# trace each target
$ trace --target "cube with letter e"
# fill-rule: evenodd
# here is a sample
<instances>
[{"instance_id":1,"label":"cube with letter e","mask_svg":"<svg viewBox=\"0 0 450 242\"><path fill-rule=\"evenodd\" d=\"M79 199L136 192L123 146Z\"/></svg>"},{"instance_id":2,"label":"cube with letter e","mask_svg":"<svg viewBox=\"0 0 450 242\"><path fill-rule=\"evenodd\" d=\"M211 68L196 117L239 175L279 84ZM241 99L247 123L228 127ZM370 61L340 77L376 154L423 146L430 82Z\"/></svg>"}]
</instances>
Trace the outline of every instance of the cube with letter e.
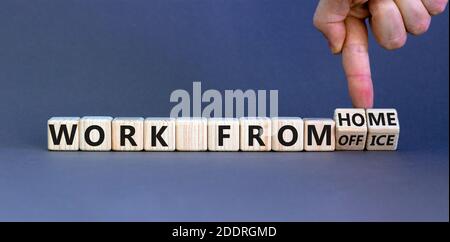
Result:
<instances>
[{"instance_id":1,"label":"cube with letter e","mask_svg":"<svg viewBox=\"0 0 450 242\"><path fill-rule=\"evenodd\" d=\"M400 127L397 112L395 109L367 109L366 111L368 130L368 135L366 145L366 150L396 150L398 143L400 131Z\"/></svg>"}]
</instances>

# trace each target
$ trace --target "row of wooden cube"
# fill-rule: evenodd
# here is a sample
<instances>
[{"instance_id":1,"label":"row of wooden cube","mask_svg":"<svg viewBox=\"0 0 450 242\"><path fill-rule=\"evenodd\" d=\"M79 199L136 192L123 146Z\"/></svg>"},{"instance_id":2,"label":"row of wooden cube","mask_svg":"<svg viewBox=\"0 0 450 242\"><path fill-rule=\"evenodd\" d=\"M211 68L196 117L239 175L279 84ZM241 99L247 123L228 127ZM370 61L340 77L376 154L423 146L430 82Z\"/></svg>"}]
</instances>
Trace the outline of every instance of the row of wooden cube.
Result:
<instances>
[{"instance_id":1,"label":"row of wooden cube","mask_svg":"<svg viewBox=\"0 0 450 242\"><path fill-rule=\"evenodd\" d=\"M264 117L230 118L140 118L118 118L93 116L80 118L76 117L54 117L48 120L48 150L116 151L207 151L302 151L366 150L396 150L399 136L399 124L396 109L335 109L334 119L304 119L297 117L286 117L268 118Z\"/></svg>"}]
</instances>

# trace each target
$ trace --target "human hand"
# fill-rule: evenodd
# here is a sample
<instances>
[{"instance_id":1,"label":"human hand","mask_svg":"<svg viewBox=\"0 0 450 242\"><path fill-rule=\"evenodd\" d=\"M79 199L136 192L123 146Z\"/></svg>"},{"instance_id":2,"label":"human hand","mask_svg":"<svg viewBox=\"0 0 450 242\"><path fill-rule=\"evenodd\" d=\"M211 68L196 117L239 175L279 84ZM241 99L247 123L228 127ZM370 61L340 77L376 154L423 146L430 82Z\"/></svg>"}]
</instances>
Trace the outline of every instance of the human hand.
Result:
<instances>
[{"instance_id":1,"label":"human hand","mask_svg":"<svg viewBox=\"0 0 450 242\"><path fill-rule=\"evenodd\" d=\"M314 25L322 32L329 43L332 53L337 54L342 53L342 60L344 69L348 83L348 87L354 107L368 108L373 106L373 88L368 51L368 34L365 19L368 18L374 35L377 42L383 47L390 50L401 48L405 43L407 39L407 32L416 35L424 34L429 27L431 20L431 16L441 13L445 10L448 0L320 0L314 16Z\"/></svg>"}]
</instances>

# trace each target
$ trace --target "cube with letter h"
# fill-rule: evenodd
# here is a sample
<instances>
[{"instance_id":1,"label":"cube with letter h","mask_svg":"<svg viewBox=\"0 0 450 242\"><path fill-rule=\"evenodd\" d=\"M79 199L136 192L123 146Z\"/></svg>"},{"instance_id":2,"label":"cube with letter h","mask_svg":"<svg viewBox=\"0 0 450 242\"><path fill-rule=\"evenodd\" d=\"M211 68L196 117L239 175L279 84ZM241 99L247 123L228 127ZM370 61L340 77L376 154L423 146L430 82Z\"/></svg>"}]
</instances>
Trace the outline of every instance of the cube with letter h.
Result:
<instances>
[{"instance_id":1,"label":"cube with letter h","mask_svg":"<svg viewBox=\"0 0 450 242\"><path fill-rule=\"evenodd\" d=\"M366 113L364 109L336 109L334 113L334 118L336 125L336 150L364 150L366 142L367 134Z\"/></svg>"},{"instance_id":2,"label":"cube with letter h","mask_svg":"<svg viewBox=\"0 0 450 242\"><path fill-rule=\"evenodd\" d=\"M368 130L368 135L366 145L367 150L396 150L398 143L400 131L400 127L397 112L395 109L367 109L366 114Z\"/></svg>"}]
</instances>

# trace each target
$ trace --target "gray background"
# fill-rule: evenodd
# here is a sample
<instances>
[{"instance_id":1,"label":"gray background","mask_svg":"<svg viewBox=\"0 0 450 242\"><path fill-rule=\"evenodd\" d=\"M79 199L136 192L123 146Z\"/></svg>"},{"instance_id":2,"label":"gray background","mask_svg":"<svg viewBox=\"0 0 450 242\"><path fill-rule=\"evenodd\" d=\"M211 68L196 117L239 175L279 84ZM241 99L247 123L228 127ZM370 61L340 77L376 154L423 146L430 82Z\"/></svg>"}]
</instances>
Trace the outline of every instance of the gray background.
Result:
<instances>
[{"instance_id":1,"label":"gray background","mask_svg":"<svg viewBox=\"0 0 450 242\"><path fill-rule=\"evenodd\" d=\"M371 41L371 57L376 96L376 107L393 107L398 109L401 128L399 152L265 153L119 153L47 152L46 147L46 120L52 116L108 115L113 116L168 116L172 105L168 97L174 89L192 89L192 81L202 81L203 89L277 89L280 93L280 116L331 117L335 107L351 107L339 58L331 56L326 43L311 24L316 1L196 0L143 1L69 0L2 0L0 11L0 220L137 220L238 221L371 220L448 220L449 185L448 172L448 82L448 13L435 17L428 34L411 38L403 49L393 52L383 50Z\"/></svg>"}]
</instances>

